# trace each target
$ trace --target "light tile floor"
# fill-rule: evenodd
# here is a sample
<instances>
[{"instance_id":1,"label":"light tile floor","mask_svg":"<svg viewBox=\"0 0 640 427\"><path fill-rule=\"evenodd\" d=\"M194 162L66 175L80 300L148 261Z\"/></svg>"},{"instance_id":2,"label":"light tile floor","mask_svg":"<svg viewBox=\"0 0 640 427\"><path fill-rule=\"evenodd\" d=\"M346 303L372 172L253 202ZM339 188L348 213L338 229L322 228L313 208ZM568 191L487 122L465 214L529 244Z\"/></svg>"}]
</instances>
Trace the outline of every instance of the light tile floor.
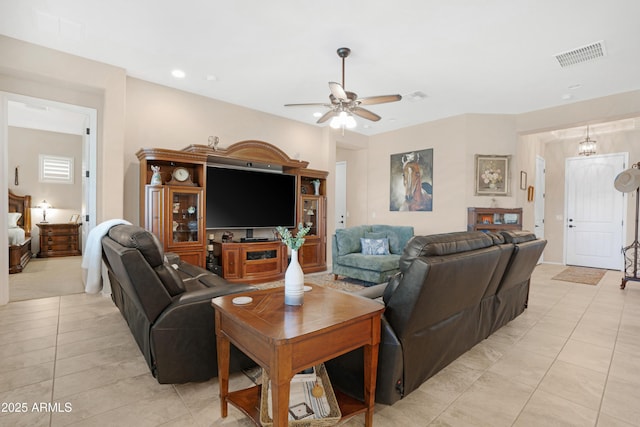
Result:
<instances>
[{"instance_id":1,"label":"light tile floor","mask_svg":"<svg viewBox=\"0 0 640 427\"><path fill-rule=\"evenodd\" d=\"M404 399L391 406L377 405L374 420L375 426L640 426L640 282L629 282L626 290L619 290L621 273L609 271L597 287L551 280L564 266L543 264L537 267L533 276L529 307L525 313L473 348ZM252 425L240 412L231 407L227 419L220 418L217 380L179 385L159 385L151 375L124 321L109 298L80 294L9 303L0 309L0 426L193 426L247 426ZM243 374L232 377L231 388L247 387L251 383ZM346 426L363 426L363 416L345 421Z\"/></svg>"}]
</instances>

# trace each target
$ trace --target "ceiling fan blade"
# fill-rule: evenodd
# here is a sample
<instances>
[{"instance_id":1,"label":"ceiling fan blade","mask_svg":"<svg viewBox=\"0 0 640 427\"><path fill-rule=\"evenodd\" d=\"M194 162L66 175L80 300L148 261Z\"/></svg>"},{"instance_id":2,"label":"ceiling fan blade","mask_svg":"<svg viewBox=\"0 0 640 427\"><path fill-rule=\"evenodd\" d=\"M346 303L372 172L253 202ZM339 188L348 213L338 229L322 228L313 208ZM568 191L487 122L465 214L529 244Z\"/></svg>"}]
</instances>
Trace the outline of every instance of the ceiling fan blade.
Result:
<instances>
[{"instance_id":1,"label":"ceiling fan blade","mask_svg":"<svg viewBox=\"0 0 640 427\"><path fill-rule=\"evenodd\" d=\"M321 106L329 108L333 107L329 104L325 103L298 103L296 104L286 104L283 106L288 107L308 106Z\"/></svg>"},{"instance_id":2,"label":"ceiling fan blade","mask_svg":"<svg viewBox=\"0 0 640 427\"><path fill-rule=\"evenodd\" d=\"M350 109L352 113L366 119L373 121L379 121L382 117L370 111L363 108L357 107Z\"/></svg>"},{"instance_id":3,"label":"ceiling fan blade","mask_svg":"<svg viewBox=\"0 0 640 427\"><path fill-rule=\"evenodd\" d=\"M334 97L341 101L345 101L349 99L348 98L347 94L344 89L339 83L333 82L329 82L329 87Z\"/></svg>"},{"instance_id":4,"label":"ceiling fan blade","mask_svg":"<svg viewBox=\"0 0 640 427\"><path fill-rule=\"evenodd\" d=\"M327 112L322 116L318 119L316 123L321 124L319 123L323 123L337 114L335 110L331 110Z\"/></svg>"},{"instance_id":5,"label":"ceiling fan blade","mask_svg":"<svg viewBox=\"0 0 640 427\"><path fill-rule=\"evenodd\" d=\"M390 95L376 96L361 98L357 101L362 105L371 105L385 103L400 101L402 99L402 95L396 94L394 95Z\"/></svg>"}]
</instances>

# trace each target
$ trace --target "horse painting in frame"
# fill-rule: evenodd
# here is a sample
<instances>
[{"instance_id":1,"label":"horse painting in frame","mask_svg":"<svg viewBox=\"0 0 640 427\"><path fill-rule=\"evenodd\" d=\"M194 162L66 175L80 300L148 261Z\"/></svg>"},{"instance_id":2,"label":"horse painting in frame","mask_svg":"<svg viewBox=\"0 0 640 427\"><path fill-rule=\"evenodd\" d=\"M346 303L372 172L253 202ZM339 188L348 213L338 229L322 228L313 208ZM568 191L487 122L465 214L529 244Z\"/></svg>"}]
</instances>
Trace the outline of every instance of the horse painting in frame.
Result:
<instances>
[{"instance_id":1,"label":"horse painting in frame","mask_svg":"<svg viewBox=\"0 0 640 427\"><path fill-rule=\"evenodd\" d=\"M390 211L432 211L433 189L433 149L426 149L422 150L395 154L391 155L390 192Z\"/></svg>"}]
</instances>

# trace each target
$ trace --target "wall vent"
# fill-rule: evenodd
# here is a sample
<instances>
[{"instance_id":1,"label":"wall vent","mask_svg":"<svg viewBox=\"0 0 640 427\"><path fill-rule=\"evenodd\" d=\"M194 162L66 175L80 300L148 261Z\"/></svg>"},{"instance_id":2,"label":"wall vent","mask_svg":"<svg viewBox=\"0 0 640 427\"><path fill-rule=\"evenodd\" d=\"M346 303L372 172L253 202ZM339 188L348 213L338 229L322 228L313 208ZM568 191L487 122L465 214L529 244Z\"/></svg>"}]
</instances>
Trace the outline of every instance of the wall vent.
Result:
<instances>
[{"instance_id":1,"label":"wall vent","mask_svg":"<svg viewBox=\"0 0 640 427\"><path fill-rule=\"evenodd\" d=\"M605 49L603 40L594 43L554 55L561 67L566 67L600 58L606 55Z\"/></svg>"}]
</instances>

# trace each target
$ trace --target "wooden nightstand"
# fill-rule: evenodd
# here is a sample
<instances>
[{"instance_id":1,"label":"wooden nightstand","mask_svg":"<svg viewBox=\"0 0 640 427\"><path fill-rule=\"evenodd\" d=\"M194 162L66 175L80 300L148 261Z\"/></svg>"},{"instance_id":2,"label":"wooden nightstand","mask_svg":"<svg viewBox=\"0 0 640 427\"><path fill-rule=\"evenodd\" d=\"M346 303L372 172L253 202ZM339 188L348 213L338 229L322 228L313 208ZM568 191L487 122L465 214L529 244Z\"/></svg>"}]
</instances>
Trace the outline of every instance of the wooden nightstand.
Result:
<instances>
[{"instance_id":1,"label":"wooden nightstand","mask_svg":"<svg viewBox=\"0 0 640 427\"><path fill-rule=\"evenodd\" d=\"M39 223L37 225L40 230L40 247L38 257L42 258L47 257L72 256L81 255L79 244L79 228L81 224L71 224Z\"/></svg>"}]
</instances>

